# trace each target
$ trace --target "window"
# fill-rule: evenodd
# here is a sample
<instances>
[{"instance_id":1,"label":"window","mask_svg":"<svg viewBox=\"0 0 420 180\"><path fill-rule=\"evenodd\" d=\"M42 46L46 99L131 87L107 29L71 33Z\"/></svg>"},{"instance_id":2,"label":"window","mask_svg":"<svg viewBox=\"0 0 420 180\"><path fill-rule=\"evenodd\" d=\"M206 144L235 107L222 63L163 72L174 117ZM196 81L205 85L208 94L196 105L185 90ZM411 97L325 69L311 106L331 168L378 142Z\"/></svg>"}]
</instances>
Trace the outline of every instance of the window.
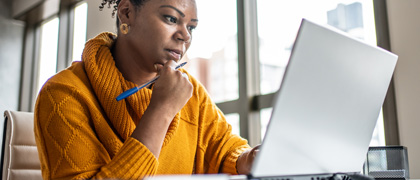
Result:
<instances>
[{"instance_id":1,"label":"window","mask_svg":"<svg viewBox=\"0 0 420 180\"><path fill-rule=\"evenodd\" d=\"M284 71L289 59L292 47L302 18L306 18L320 24L333 26L371 44L376 45L376 35L373 11L373 2L369 0L355 0L319 1L303 0L289 1L267 0L233 1L216 1L196 0L199 11L199 24L193 35L194 39L191 47L187 54L189 63L187 69L204 84L212 98L224 112L228 112L227 119L232 125L236 132L240 132L245 138L258 137L256 140L250 141L251 145L260 143L265 134L266 127L271 115L271 102L273 93L279 89ZM384 140L382 116L379 116L377 127L371 145L384 145ZM249 103L252 97L260 97L265 105L257 107L242 106L243 102ZM246 58L246 67L238 66L241 62L240 55ZM246 68L246 77L240 76L240 68ZM240 38L245 38L242 42L246 42L245 49L241 49ZM244 37L238 32L237 27L245 29ZM246 92L241 95L239 87L247 87ZM249 67L253 68L257 65L257 69L253 72L249 71ZM247 82L246 86L241 86L239 82ZM235 8L243 9L243 14ZM216 6L222 2L225 6ZM241 23L246 24L241 27Z\"/></svg>"},{"instance_id":2,"label":"window","mask_svg":"<svg viewBox=\"0 0 420 180\"><path fill-rule=\"evenodd\" d=\"M30 95L32 100L28 104L32 105L30 110L33 110L36 97L43 85L48 79L59 71L69 66L69 62L76 60L81 60L82 51L86 40L87 22L87 2L83 2L76 5L70 4L66 8L65 6L61 7L60 12L53 18L42 23L38 26L34 26L33 36L28 35L29 38L33 37L34 44L40 44L36 47L28 46L28 48L33 48L36 55L35 58L31 59L36 65L34 68L35 77L33 75L35 83L31 86L33 90Z\"/></svg>"},{"instance_id":3,"label":"window","mask_svg":"<svg viewBox=\"0 0 420 180\"><path fill-rule=\"evenodd\" d=\"M46 81L52 76L56 73L57 63L58 36L59 23L59 19L57 17L48 21L41 25L40 30L41 28L40 47L40 52L38 68L38 76L36 88L38 93L41 88Z\"/></svg>"},{"instance_id":4,"label":"window","mask_svg":"<svg viewBox=\"0 0 420 180\"><path fill-rule=\"evenodd\" d=\"M287 64L296 35L302 18L305 18L320 24L330 25L348 33L352 36L363 40L371 44L376 45L376 34L374 25L373 8L373 2L368 0L352 0L320 1L298 0L294 1L258 0L258 18L259 46L261 81L260 87L262 94L266 94L274 92L279 88L284 70Z\"/></svg>"},{"instance_id":5,"label":"window","mask_svg":"<svg viewBox=\"0 0 420 180\"><path fill-rule=\"evenodd\" d=\"M263 0L259 0L257 5L258 9L259 60L260 62L260 90L262 94L273 93L279 89L283 74L288 61L297 32L302 18L305 18L317 23L322 24L329 25L346 32L352 36L361 39L370 44L376 45L376 33L374 25L374 21L373 2L369 0L346 0L324 1L297 0L293 1ZM383 120L381 112L372 140L371 145L385 145L383 127ZM271 109L265 109L261 111L261 129L262 137L264 136L267 123L271 113Z\"/></svg>"},{"instance_id":6,"label":"window","mask_svg":"<svg viewBox=\"0 0 420 180\"><path fill-rule=\"evenodd\" d=\"M226 114L225 116L227 121L232 127L232 133L235 134L240 135L239 120L239 114L235 113L231 113L233 114Z\"/></svg>"},{"instance_id":7,"label":"window","mask_svg":"<svg viewBox=\"0 0 420 180\"><path fill-rule=\"evenodd\" d=\"M74 9L73 36L72 61L80 61L85 42L86 42L87 21L87 4L88 3L84 2L75 7Z\"/></svg>"},{"instance_id":8,"label":"window","mask_svg":"<svg viewBox=\"0 0 420 180\"><path fill-rule=\"evenodd\" d=\"M199 23L198 27L194 31L192 44L183 60L189 63L184 67L205 86L213 100L226 115L226 119L232 126L233 132L247 138L251 145L259 144L264 136L272 110L271 106L273 94L280 86L282 78L302 17L318 23L331 25L367 42L376 45L376 34L373 12L373 2L369 0L329 0L323 1L301 0L290 1L268 0L196 0ZM80 60L86 39L87 25L87 3L83 2L75 6L61 7L59 16L41 25L39 38L35 44L40 44L38 61L37 80L34 86L38 91L46 80L70 62ZM385 145L382 115L380 114L371 145Z\"/></svg>"},{"instance_id":9,"label":"window","mask_svg":"<svg viewBox=\"0 0 420 180\"><path fill-rule=\"evenodd\" d=\"M263 139L266 133L267 127L268 124L271 116L272 108L265 108L260 111L261 127L261 140Z\"/></svg>"},{"instance_id":10,"label":"window","mask_svg":"<svg viewBox=\"0 0 420 180\"><path fill-rule=\"evenodd\" d=\"M199 11L198 17L199 21L197 29L193 33L193 39L192 44L187 53L185 61L188 61L186 68L205 86L211 96L213 101L218 102L233 100L238 99L238 81L237 26L236 4L236 0L215 0L211 1L205 0L196 0Z\"/></svg>"},{"instance_id":11,"label":"window","mask_svg":"<svg viewBox=\"0 0 420 180\"><path fill-rule=\"evenodd\" d=\"M185 68L205 86L213 101L217 103L238 99L239 95L238 90L238 60L237 37L237 25L236 0L216 0L212 1L204 0L196 0L197 6L199 10L198 17L199 21L198 26L193 32L193 40L191 46L183 60L188 62ZM226 119L232 126L232 132L236 134L240 133L240 117L238 113L226 114Z\"/></svg>"}]
</instances>

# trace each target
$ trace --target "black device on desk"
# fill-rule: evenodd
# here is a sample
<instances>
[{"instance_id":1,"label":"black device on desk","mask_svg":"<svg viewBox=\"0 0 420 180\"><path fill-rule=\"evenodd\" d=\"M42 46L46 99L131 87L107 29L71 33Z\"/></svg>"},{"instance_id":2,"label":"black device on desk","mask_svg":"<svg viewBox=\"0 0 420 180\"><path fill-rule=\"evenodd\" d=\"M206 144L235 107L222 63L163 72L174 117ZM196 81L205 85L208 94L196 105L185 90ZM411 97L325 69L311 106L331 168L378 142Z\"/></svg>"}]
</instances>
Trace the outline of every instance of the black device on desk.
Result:
<instances>
[{"instance_id":1,"label":"black device on desk","mask_svg":"<svg viewBox=\"0 0 420 180\"><path fill-rule=\"evenodd\" d=\"M328 27L320 26L303 18L281 86L276 94L271 117L266 134L249 175L249 179L280 179L285 180L300 179L321 180L334 178L349 179L370 178L360 175L375 125L389 85L398 57L391 53L377 47L366 44Z\"/></svg>"},{"instance_id":2,"label":"black device on desk","mask_svg":"<svg viewBox=\"0 0 420 180\"><path fill-rule=\"evenodd\" d=\"M378 180L385 180L389 179L394 180L403 180L410 179L409 172L409 168L407 148L403 146L377 146L373 147L369 147L369 148L363 170L364 174L368 174L369 176L373 177Z\"/></svg>"}]
</instances>

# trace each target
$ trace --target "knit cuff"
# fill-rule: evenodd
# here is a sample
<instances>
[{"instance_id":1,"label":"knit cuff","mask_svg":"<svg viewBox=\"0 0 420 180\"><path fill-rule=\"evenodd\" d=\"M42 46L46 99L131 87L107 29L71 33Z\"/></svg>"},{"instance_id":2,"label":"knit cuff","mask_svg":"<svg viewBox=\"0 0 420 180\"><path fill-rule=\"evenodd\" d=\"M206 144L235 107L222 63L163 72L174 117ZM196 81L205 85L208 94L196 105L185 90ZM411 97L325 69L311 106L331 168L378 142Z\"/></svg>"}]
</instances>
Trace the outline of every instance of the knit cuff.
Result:
<instances>
[{"instance_id":1,"label":"knit cuff","mask_svg":"<svg viewBox=\"0 0 420 180\"><path fill-rule=\"evenodd\" d=\"M243 145L241 146L231 152L226 158L223 163L222 172L223 173L225 173L233 175L237 175L238 173L236 164L239 156L245 151L251 148L247 145Z\"/></svg>"},{"instance_id":2,"label":"knit cuff","mask_svg":"<svg viewBox=\"0 0 420 180\"><path fill-rule=\"evenodd\" d=\"M102 172L104 172L106 177L125 179L138 179L145 176L155 175L158 165L158 161L150 150L139 141L131 137L129 137L124 143L120 150L111 161L109 164L102 168Z\"/></svg>"}]
</instances>

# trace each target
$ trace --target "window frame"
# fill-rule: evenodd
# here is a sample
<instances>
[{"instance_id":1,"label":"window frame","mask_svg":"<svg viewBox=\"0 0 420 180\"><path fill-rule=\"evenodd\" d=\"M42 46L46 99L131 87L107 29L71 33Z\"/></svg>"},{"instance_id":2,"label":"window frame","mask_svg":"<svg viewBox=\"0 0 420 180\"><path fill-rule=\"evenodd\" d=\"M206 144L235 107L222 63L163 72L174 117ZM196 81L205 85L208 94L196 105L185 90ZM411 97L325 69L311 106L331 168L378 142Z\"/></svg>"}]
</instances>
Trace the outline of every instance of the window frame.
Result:
<instances>
[{"instance_id":1,"label":"window frame","mask_svg":"<svg viewBox=\"0 0 420 180\"><path fill-rule=\"evenodd\" d=\"M275 93L261 94L259 87L260 77L259 51L257 17L257 4L256 0L237 0L238 24L238 62L239 98L236 100L218 103L216 104L225 114L236 113L240 114L240 135L249 140L250 145L254 146L261 143L261 129L260 110L272 107L274 97ZM386 145L399 145L398 123L395 98L394 81L392 78L383 106L385 141ZM373 0L374 12L374 18L376 29L377 44L378 46L390 51L390 45L387 14L386 1L380 0Z\"/></svg>"},{"instance_id":2,"label":"window frame","mask_svg":"<svg viewBox=\"0 0 420 180\"><path fill-rule=\"evenodd\" d=\"M24 36L24 43L22 72L19 106L18 110L21 111L33 112L35 107L36 100L38 93L36 89L38 79L39 65L40 59L39 61L41 38L41 28L42 24L56 17L59 19L59 23L57 55L57 62L56 73L66 68L71 62L71 55L73 44L73 26L74 8L80 3L84 3L84 1L70 1L62 0L60 4L58 13L43 19L36 19L26 18L26 24ZM42 14L42 11L34 10L27 14L32 16L38 14Z\"/></svg>"},{"instance_id":3,"label":"window frame","mask_svg":"<svg viewBox=\"0 0 420 180\"><path fill-rule=\"evenodd\" d=\"M385 134L385 145L401 145L400 143L398 123L396 100L394 81L394 76L392 76L390 84L382 107L383 109L384 130ZM377 42L378 46L389 51L391 51L389 31L388 18L387 9L387 5L386 1L380 0L373 0L374 12L376 30Z\"/></svg>"}]
</instances>

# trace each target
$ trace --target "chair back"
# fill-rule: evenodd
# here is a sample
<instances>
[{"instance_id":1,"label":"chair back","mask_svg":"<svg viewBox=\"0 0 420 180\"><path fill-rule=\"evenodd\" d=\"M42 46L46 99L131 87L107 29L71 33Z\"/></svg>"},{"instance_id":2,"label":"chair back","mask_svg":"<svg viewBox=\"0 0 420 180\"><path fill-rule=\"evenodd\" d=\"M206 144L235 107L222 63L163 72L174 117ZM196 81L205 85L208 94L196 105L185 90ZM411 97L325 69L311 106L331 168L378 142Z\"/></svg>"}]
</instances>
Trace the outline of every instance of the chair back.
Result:
<instances>
[{"instance_id":1,"label":"chair back","mask_svg":"<svg viewBox=\"0 0 420 180\"><path fill-rule=\"evenodd\" d=\"M23 180L32 179L36 180L38 179L42 180L42 176L41 171L39 158L36 144L35 140L34 129L34 113L11 111L4 111L5 119L1 161L2 169L2 180Z\"/></svg>"}]
</instances>

